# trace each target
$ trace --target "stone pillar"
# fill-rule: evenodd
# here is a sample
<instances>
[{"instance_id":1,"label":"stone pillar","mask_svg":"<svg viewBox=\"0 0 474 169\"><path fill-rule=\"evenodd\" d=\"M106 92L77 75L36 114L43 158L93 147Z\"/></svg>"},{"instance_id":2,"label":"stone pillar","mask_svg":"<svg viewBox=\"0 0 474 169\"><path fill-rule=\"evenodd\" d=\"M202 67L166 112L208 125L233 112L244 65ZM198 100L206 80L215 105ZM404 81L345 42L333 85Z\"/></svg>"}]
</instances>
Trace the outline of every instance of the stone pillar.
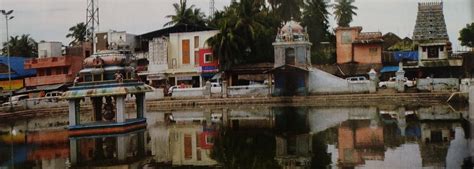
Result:
<instances>
[{"instance_id":1,"label":"stone pillar","mask_svg":"<svg viewBox=\"0 0 474 169\"><path fill-rule=\"evenodd\" d=\"M125 160L127 152L126 154L126 152L128 148L129 143L127 143L126 136L121 135L123 136L118 136L117 139L117 156L119 161L121 160Z\"/></svg>"},{"instance_id":2,"label":"stone pillar","mask_svg":"<svg viewBox=\"0 0 474 169\"><path fill-rule=\"evenodd\" d=\"M78 154L77 140L73 139L70 139L69 145L70 147L70 161L72 164L76 164L77 162L77 152Z\"/></svg>"},{"instance_id":3,"label":"stone pillar","mask_svg":"<svg viewBox=\"0 0 474 169\"><path fill-rule=\"evenodd\" d=\"M121 123L121 122L125 122L125 106L124 97L126 96L117 96L115 97L116 111L116 122Z\"/></svg>"},{"instance_id":4,"label":"stone pillar","mask_svg":"<svg viewBox=\"0 0 474 169\"><path fill-rule=\"evenodd\" d=\"M137 93L136 95L135 93L136 100L135 98L136 103L136 107L137 117L136 115L137 119L145 118L144 117L146 112L144 111L146 110L145 107L145 94L143 93Z\"/></svg>"},{"instance_id":5,"label":"stone pillar","mask_svg":"<svg viewBox=\"0 0 474 169\"><path fill-rule=\"evenodd\" d=\"M69 101L68 99L69 105L69 126L73 126L81 124L80 123L80 100L78 99L70 99Z\"/></svg>"},{"instance_id":6,"label":"stone pillar","mask_svg":"<svg viewBox=\"0 0 474 169\"><path fill-rule=\"evenodd\" d=\"M203 93L206 99L207 97L208 99L211 98L212 93L211 92L211 86L212 88L211 83L210 81L206 81L206 83L205 88Z\"/></svg>"},{"instance_id":7,"label":"stone pillar","mask_svg":"<svg viewBox=\"0 0 474 169\"><path fill-rule=\"evenodd\" d=\"M405 71L403 69L403 63L401 62L399 62L399 69L396 73L396 79L397 83L396 84L396 88L398 92L404 92L405 88L404 81L405 77L404 74L405 76Z\"/></svg>"},{"instance_id":8,"label":"stone pillar","mask_svg":"<svg viewBox=\"0 0 474 169\"><path fill-rule=\"evenodd\" d=\"M222 83L222 96L223 98L227 98L227 87L228 85L226 80L225 79Z\"/></svg>"}]
</instances>

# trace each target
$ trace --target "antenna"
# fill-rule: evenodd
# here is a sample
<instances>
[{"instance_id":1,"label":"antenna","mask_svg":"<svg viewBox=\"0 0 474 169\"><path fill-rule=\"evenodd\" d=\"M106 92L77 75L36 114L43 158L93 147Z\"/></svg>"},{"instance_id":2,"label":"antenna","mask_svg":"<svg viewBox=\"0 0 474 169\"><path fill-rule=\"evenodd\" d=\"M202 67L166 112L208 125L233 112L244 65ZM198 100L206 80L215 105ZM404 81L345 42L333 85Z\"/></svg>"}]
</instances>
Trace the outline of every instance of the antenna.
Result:
<instances>
[{"instance_id":1,"label":"antenna","mask_svg":"<svg viewBox=\"0 0 474 169\"><path fill-rule=\"evenodd\" d=\"M91 42L93 43L93 50L95 54L96 47L95 36L94 34L96 30L96 28L99 29L99 11L98 0L87 0L86 20L86 26L87 32L86 39Z\"/></svg>"},{"instance_id":2,"label":"antenna","mask_svg":"<svg viewBox=\"0 0 474 169\"><path fill-rule=\"evenodd\" d=\"M214 15L215 11L215 1L214 0L210 0L209 3L209 16L211 19Z\"/></svg>"}]
</instances>

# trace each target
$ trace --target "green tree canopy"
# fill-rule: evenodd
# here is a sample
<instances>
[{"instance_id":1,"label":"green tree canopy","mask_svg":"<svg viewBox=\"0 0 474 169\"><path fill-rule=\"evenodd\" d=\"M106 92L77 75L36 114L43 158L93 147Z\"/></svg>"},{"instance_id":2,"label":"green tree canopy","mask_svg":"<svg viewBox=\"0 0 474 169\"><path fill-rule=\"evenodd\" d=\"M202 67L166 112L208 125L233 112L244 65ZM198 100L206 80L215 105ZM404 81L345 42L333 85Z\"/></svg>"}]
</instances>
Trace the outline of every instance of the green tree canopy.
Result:
<instances>
[{"instance_id":1,"label":"green tree canopy","mask_svg":"<svg viewBox=\"0 0 474 169\"><path fill-rule=\"evenodd\" d=\"M212 47L214 55L218 56L220 62L221 70L226 70L234 65L244 63L255 63L268 61L273 61L273 48L272 43L276 34L277 28L280 27L280 21L265 5L265 1L261 0L242 0L239 2L233 2L230 6L225 8L223 12L216 12L216 14L211 21L209 25L215 25L221 32L208 40L208 44Z\"/></svg>"},{"instance_id":2,"label":"green tree canopy","mask_svg":"<svg viewBox=\"0 0 474 169\"><path fill-rule=\"evenodd\" d=\"M192 5L188 7L187 2L187 0L180 0L179 3L174 3L173 5L175 12L175 14L166 16L166 18L170 18L172 20L163 25L167 26L178 25L183 24L188 25L205 26L206 20L205 22L205 17L204 13L201 12L201 10Z\"/></svg>"},{"instance_id":3,"label":"green tree canopy","mask_svg":"<svg viewBox=\"0 0 474 169\"><path fill-rule=\"evenodd\" d=\"M9 47L10 52L10 56L18 56L25 57L29 58L38 56L37 55L37 44L35 40L31 38L28 34L24 34L20 36L11 36L8 42L4 42L3 45L2 51L3 55L7 55L7 47Z\"/></svg>"},{"instance_id":4,"label":"green tree canopy","mask_svg":"<svg viewBox=\"0 0 474 169\"><path fill-rule=\"evenodd\" d=\"M69 32L71 32L66 35L66 38L73 38L73 40L68 44L71 46L77 45L81 44L81 43L86 41L87 30L86 25L82 22L76 25L69 28Z\"/></svg>"},{"instance_id":5,"label":"green tree canopy","mask_svg":"<svg viewBox=\"0 0 474 169\"><path fill-rule=\"evenodd\" d=\"M354 0L340 0L334 7L335 11L334 12L335 17L337 21L338 26L343 27L349 27L350 21L351 23L353 19L353 15L357 15L358 14L354 11L358 9L358 8L352 5L353 1Z\"/></svg>"},{"instance_id":6,"label":"green tree canopy","mask_svg":"<svg viewBox=\"0 0 474 169\"><path fill-rule=\"evenodd\" d=\"M474 47L474 23L470 23L472 24L467 24L465 28L464 28L460 31L460 35L459 40L461 41L461 45L470 47Z\"/></svg>"},{"instance_id":7,"label":"green tree canopy","mask_svg":"<svg viewBox=\"0 0 474 169\"><path fill-rule=\"evenodd\" d=\"M296 20L300 20L302 14L301 9L303 5L303 0L267 0L270 5L272 9L279 17L282 21L288 21L292 19Z\"/></svg>"}]
</instances>

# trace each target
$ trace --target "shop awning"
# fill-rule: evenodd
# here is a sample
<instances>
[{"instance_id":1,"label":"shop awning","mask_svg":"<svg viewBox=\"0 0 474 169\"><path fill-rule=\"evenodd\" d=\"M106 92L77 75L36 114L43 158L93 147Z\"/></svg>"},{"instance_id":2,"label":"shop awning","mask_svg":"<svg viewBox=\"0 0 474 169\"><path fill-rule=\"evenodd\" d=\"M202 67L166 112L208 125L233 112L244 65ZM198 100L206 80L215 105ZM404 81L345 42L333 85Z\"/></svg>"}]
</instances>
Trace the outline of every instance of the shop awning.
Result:
<instances>
[{"instance_id":1,"label":"shop awning","mask_svg":"<svg viewBox=\"0 0 474 169\"><path fill-rule=\"evenodd\" d=\"M399 70L399 66L385 66L379 71L382 73L391 72L395 72Z\"/></svg>"},{"instance_id":2,"label":"shop awning","mask_svg":"<svg viewBox=\"0 0 474 169\"><path fill-rule=\"evenodd\" d=\"M222 73L218 73L214 75L211 79L214 80L221 79Z\"/></svg>"},{"instance_id":3,"label":"shop awning","mask_svg":"<svg viewBox=\"0 0 474 169\"><path fill-rule=\"evenodd\" d=\"M29 89L23 88L19 90L18 89L15 93L19 94L24 93L36 92L43 91L49 91L56 90L64 86L66 84L55 84L51 85L46 85L36 86L36 88L34 89Z\"/></svg>"}]
</instances>

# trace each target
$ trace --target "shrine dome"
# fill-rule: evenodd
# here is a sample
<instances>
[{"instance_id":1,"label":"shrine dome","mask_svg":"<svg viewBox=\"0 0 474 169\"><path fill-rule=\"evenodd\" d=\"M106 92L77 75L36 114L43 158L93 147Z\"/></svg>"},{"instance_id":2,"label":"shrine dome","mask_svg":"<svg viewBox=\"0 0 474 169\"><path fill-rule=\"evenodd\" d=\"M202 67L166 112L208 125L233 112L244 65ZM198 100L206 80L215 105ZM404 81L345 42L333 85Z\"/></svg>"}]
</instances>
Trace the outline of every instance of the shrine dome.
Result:
<instances>
[{"instance_id":1,"label":"shrine dome","mask_svg":"<svg viewBox=\"0 0 474 169\"><path fill-rule=\"evenodd\" d=\"M283 34L288 33L290 33L290 29L291 29L291 33L302 33L304 32L304 28L297 22L293 20L291 20L287 22L286 23L281 29L281 30Z\"/></svg>"}]
</instances>

